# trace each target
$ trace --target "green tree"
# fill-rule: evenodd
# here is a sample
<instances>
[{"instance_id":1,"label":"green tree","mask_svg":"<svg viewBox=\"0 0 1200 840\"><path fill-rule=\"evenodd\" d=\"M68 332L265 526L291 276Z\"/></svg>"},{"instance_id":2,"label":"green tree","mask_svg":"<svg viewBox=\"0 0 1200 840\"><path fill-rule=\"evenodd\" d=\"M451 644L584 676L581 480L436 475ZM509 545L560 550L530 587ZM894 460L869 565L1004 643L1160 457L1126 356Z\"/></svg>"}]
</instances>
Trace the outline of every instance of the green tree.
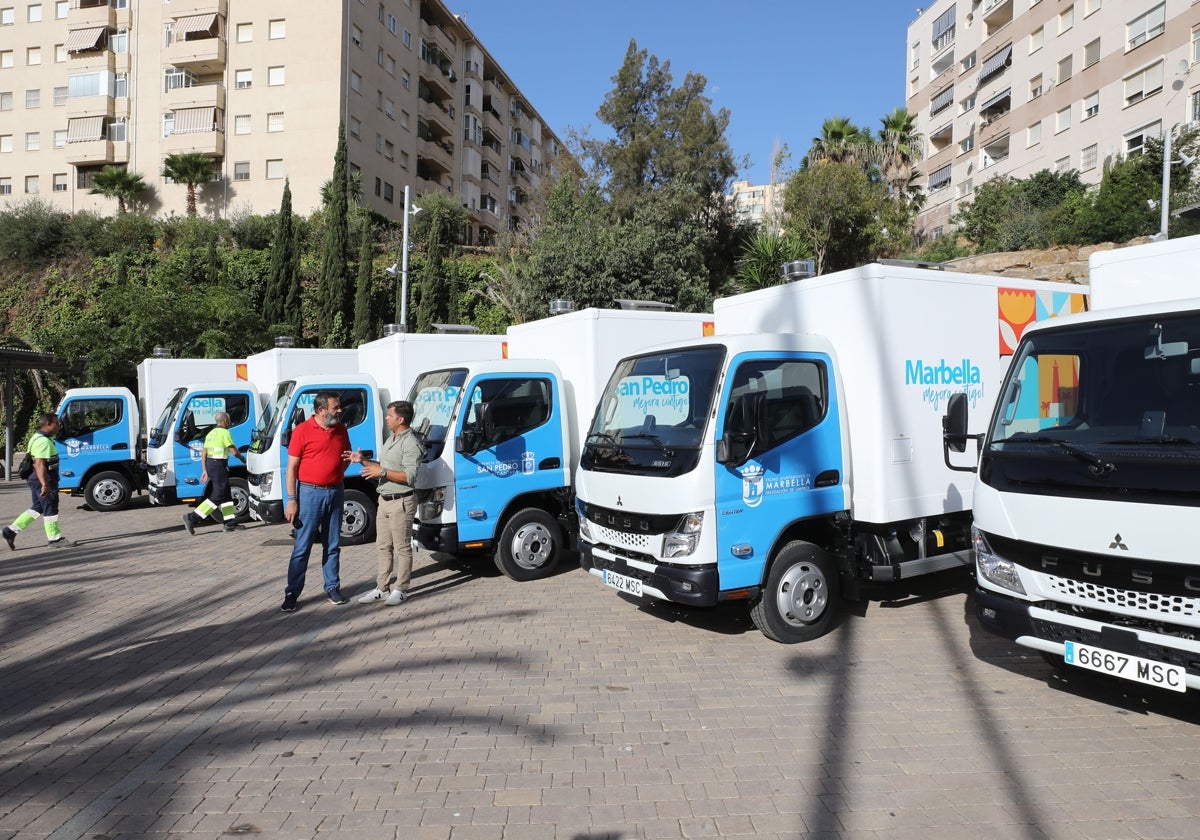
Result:
<instances>
[{"instance_id":1,"label":"green tree","mask_svg":"<svg viewBox=\"0 0 1200 840\"><path fill-rule=\"evenodd\" d=\"M270 269L263 301L263 318L271 328L281 327L298 339L301 335L300 243L297 241L294 216L292 210L292 197L289 182L286 178L277 223L277 229L272 243Z\"/></svg>"},{"instance_id":2,"label":"green tree","mask_svg":"<svg viewBox=\"0 0 1200 840\"><path fill-rule=\"evenodd\" d=\"M348 176L347 153L344 124L340 122L329 201L325 207L325 234L322 252L322 261L317 292L317 311L318 337L322 347L336 347L342 342L333 330L335 320L340 313L344 325L346 320L348 278L349 220L347 181Z\"/></svg>"},{"instance_id":3,"label":"green tree","mask_svg":"<svg viewBox=\"0 0 1200 840\"><path fill-rule=\"evenodd\" d=\"M817 274L854 267L868 261L877 234L879 212L885 198L882 187L873 181L857 162L828 160L819 165L803 169L792 176L785 189L785 231L797 237L814 256Z\"/></svg>"},{"instance_id":4,"label":"green tree","mask_svg":"<svg viewBox=\"0 0 1200 840\"><path fill-rule=\"evenodd\" d=\"M736 281L737 291L742 292L777 285L785 281L781 274L782 267L785 263L802 259L806 256L802 242L794 236L778 236L759 231L743 245L738 259Z\"/></svg>"},{"instance_id":5,"label":"green tree","mask_svg":"<svg viewBox=\"0 0 1200 840\"><path fill-rule=\"evenodd\" d=\"M457 287L456 279L444 267L444 263L457 253L468 215L458 202L441 192L428 194L420 199L421 212L410 224L410 229L415 235L415 241L423 246L422 268L412 290L416 299L416 333L431 332L434 323L453 323L458 321L458 300L461 289Z\"/></svg>"},{"instance_id":6,"label":"green tree","mask_svg":"<svg viewBox=\"0 0 1200 840\"><path fill-rule=\"evenodd\" d=\"M878 134L878 157L881 177L888 187L891 198L903 203L907 202L915 165L922 159L923 137L916 127L917 123L915 115L909 113L906 108L900 107L881 119L882 126Z\"/></svg>"},{"instance_id":7,"label":"green tree","mask_svg":"<svg viewBox=\"0 0 1200 840\"><path fill-rule=\"evenodd\" d=\"M186 209L188 217L196 217L197 211L196 190L198 185L207 182L211 177L215 161L200 153L179 153L165 156L162 174L175 182L185 184L187 189Z\"/></svg>"},{"instance_id":8,"label":"green tree","mask_svg":"<svg viewBox=\"0 0 1200 840\"><path fill-rule=\"evenodd\" d=\"M127 202L131 201L147 189L142 175L130 171L125 166L107 165L93 176L93 188L88 192L111 198L116 198L118 202L118 215L125 215L127 208Z\"/></svg>"},{"instance_id":9,"label":"green tree","mask_svg":"<svg viewBox=\"0 0 1200 840\"><path fill-rule=\"evenodd\" d=\"M373 269L373 260L374 246L372 236L372 226L367 218L363 218L361 224L354 306L353 343L357 346L370 340L374 333L372 306L374 274Z\"/></svg>"},{"instance_id":10,"label":"green tree","mask_svg":"<svg viewBox=\"0 0 1200 840\"><path fill-rule=\"evenodd\" d=\"M804 163L809 166L823 162L867 164L872 156L872 143L869 131L854 124L850 119L838 115L825 120L822 125L820 135L813 138Z\"/></svg>"}]
</instances>

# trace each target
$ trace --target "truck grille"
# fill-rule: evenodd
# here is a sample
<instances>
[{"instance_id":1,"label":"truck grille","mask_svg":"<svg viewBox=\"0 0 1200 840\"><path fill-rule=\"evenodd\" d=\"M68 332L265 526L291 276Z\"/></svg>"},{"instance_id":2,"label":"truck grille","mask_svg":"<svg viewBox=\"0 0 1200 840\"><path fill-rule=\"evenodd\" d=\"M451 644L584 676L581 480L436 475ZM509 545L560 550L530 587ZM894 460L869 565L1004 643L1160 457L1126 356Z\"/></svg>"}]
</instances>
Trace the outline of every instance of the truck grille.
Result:
<instances>
[{"instance_id":1,"label":"truck grille","mask_svg":"<svg viewBox=\"0 0 1200 840\"><path fill-rule=\"evenodd\" d=\"M598 541L606 545L618 547L641 553L648 553L651 547L652 542L658 540L657 536L652 537L648 535L614 530L591 522L589 526L596 534Z\"/></svg>"},{"instance_id":2,"label":"truck grille","mask_svg":"<svg viewBox=\"0 0 1200 840\"><path fill-rule=\"evenodd\" d=\"M1146 592L1132 591L1049 575L1041 575L1050 588L1064 596L1085 601L1094 606L1110 606L1133 610L1153 612L1162 617L1170 616L1179 618L1200 616L1200 599Z\"/></svg>"}]
</instances>

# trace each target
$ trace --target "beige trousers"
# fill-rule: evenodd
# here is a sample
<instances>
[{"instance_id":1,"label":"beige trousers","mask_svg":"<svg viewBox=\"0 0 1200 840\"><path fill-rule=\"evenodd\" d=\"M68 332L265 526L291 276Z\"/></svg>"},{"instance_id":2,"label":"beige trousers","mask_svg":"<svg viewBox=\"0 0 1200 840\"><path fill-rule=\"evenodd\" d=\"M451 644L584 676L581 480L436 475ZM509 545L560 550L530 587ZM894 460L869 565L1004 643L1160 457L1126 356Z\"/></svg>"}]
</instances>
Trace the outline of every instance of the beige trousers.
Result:
<instances>
[{"instance_id":1,"label":"beige trousers","mask_svg":"<svg viewBox=\"0 0 1200 840\"><path fill-rule=\"evenodd\" d=\"M376 539L378 552L377 575L377 587L386 592L394 581L396 590L407 591L410 584L413 559L411 543L411 532L415 509L415 494L411 493L393 500L379 499L377 514L377 534Z\"/></svg>"}]
</instances>

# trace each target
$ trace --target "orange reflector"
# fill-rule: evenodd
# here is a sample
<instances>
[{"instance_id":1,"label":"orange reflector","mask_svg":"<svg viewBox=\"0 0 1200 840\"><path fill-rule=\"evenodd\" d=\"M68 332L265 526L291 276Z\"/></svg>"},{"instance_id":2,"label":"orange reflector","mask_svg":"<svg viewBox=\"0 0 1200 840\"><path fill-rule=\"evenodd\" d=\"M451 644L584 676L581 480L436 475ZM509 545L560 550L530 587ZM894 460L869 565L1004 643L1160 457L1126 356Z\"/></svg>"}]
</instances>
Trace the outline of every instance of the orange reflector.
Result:
<instances>
[{"instance_id":1,"label":"orange reflector","mask_svg":"<svg viewBox=\"0 0 1200 840\"><path fill-rule=\"evenodd\" d=\"M507 341L502 341L502 359L508 359L508 345Z\"/></svg>"},{"instance_id":2,"label":"orange reflector","mask_svg":"<svg viewBox=\"0 0 1200 840\"><path fill-rule=\"evenodd\" d=\"M702 336L709 337L715 335L715 323L711 321L705 321L702 325Z\"/></svg>"},{"instance_id":3,"label":"orange reflector","mask_svg":"<svg viewBox=\"0 0 1200 840\"><path fill-rule=\"evenodd\" d=\"M743 599L748 598L750 594L750 590L742 589L744 590L737 590L726 593L725 596L728 600Z\"/></svg>"},{"instance_id":4,"label":"orange reflector","mask_svg":"<svg viewBox=\"0 0 1200 840\"><path fill-rule=\"evenodd\" d=\"M472 542L470 543L465 543L463 548L471 549L482 548L484 544L483 542Z\"/></svg>"},{"instance_id":5,"label":"orange reflector","mask_svg":"<svg viewBox=\"0 0 1200 840\"><path fill-rule=\"evenodd\" d=\"M241 381L248 381L248 365L245 363L238 363L235 365L236 371L236 378Z\"/></svg>"}]
</instances>

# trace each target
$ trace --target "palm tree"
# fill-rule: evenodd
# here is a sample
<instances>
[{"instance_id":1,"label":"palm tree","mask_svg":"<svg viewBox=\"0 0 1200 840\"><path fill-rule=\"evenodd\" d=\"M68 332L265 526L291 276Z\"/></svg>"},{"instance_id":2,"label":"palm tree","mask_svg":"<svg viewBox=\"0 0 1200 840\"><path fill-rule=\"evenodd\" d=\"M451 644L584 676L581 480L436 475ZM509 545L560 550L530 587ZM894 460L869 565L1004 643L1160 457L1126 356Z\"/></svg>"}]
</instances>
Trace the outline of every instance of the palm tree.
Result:
<instances>
[{"instance_id":1,"label":"palm tree","mask_svg":"<svg viewBox=\"0 0 1200 840\"><path fill-rule=\"evenodd\" d=\"M187 215L193 217L197 215L196 198L196 185L208 182L213 170L213 160L200 153L181 153L168 155L164 160L163 175L178 183L187 185Z\"/></svg>"},{"instance_id":2,"label":"palm tree","mask_svg":"<svg viewBox=\"0 0 1200 840\"><path fill-rule=\"evenodd\" d=\"M878 135L878 142L881 174L893 198L902 201L907 200L911 182L915 174L915 166L923 157L921 149L924 138L916 128L916 117L908 112L906 108L898 107L890 114L881 119L882 126Z\"/></svg>"},{"instance_id":3,"label":"palm tree","mask_svg":"<svg viewBox=\"0 0 1200 840\"><path fill-rule=\"evenodd\" d=\"M865 163L870 155L871 138L868 131L853 124L849 118L835 116L823 121L820 136L814 137L805 162L809 165L824 161L835 162L852 162Z\"/></svg>"},{"instance_id":4,"label":"palm tree","mask_svg":"<svg viewBox=\"0 0 1200 840\"><path fill-rule=\"evenodd\" d=\"M93 188L88 192L111 198L116 198L118 202L118 215L125 215L127 202L132 200L139 194L146 190L148 186L144 181L142 175L130 171L124 166L107 165L99 172L94 175L93 182Z\"/></svg>"}]
</instances>

